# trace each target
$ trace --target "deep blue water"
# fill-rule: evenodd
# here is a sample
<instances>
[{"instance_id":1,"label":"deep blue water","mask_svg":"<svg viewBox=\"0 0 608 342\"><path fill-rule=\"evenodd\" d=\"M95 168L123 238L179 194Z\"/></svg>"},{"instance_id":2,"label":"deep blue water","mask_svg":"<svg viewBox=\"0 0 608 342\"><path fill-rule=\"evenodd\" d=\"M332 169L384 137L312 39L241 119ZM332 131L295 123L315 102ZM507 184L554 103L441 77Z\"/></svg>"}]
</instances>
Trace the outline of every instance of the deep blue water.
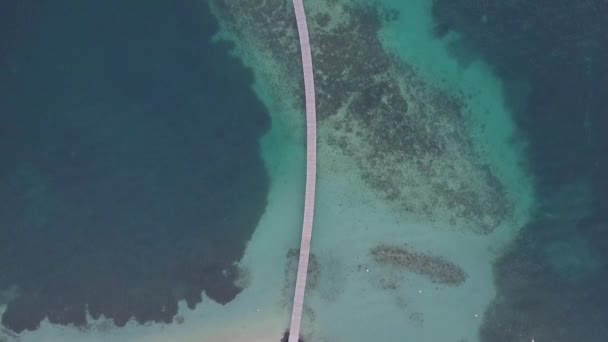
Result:
<instances>
[{"instance_id":1,"label":"deep blue water","mask_svg":"<svg viewBox=\"0 0 608 342\"><path fill-rule=\"evenodd\" d=\"M94 318L104 314L122 326L131 316L140 321L171 321L177 312L177 301L185 299L191 308L201 301L201 291L222 304L231 300L241 291L232 284L238 272L232 264L239 259L265 207L269 180L259 153L258 140L270 126L268 114L251 89L252 73L229 55L230 45L210 41L218 28L204 0L102 1L29 1L5 0L0 3L0 264L0 290L16 285L19 295L10 299L1 324L16 332L35 328L45 316L55 323L85 325L85 305Z\"/></svg>"},{"instance_id":2,"label":"deep blue water","mask_svg":"<svg viewBox=\"0 0 608 342\"><path fill-rule=\"evenodd\" d=\"M549 341L608 341L608 188L608 63L608 0L546 0L434 0L434 13L438 23L436 32L439 37L452 29L464 35L463 44L481 54L493 67L506 86L505 94L514 113L516 122L527 144L527 161L535 181L539 204L532 221L522 232L507 254L495 266L496 282L499 292L494 304L486 313L481 339L488 342Z\"/></svg>"}]
</instances>

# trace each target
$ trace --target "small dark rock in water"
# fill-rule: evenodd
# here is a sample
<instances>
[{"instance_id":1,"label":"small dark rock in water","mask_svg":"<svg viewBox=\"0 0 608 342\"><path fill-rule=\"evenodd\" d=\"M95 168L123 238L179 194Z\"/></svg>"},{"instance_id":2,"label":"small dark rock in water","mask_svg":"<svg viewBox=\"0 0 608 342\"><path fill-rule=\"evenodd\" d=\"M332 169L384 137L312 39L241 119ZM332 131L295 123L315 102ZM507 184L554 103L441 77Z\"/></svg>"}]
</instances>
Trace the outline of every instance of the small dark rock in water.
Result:
<instances>
[{"instance_id":1,"label":"small dark rock in water","mask_svg":"<svg viewBox=\"0 0 608 342\"><path fill-rule=\"evenodd\" d=\"M289 329L287 332L286 330L281 340L279 341L284 342L288 342L289 336ZM298 342L305 342L303 338L301 337L299 337Z\"/></svg>"}]
</instances>

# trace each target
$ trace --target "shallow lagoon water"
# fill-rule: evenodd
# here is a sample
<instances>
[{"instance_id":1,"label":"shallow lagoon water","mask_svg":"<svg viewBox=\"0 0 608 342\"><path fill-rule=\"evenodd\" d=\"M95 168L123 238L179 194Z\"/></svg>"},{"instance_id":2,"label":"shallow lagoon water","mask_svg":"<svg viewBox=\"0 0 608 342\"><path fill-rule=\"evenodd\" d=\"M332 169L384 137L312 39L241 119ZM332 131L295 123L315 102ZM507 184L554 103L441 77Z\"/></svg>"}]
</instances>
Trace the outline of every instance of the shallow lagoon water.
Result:
<instances>
[{"instance_id":1,"label":"shallow lagoon water","mask_svg":"<svg viewBox=\"0 0 608 342\"><path fill-rule=\"evenodd\" d=\"M319 167L315 227L302 337L307 341L364 341L377 340L458 341L603 340L603 292L605 268L602 176L604 143L601 136L604 82L602 20L591 20L569 40L588 42L580 45L559 41L555 59L543 59L551 49L553 29L607 12L603 1L588 5L541 6L504 3L493 6L466 1L446 2L429 0L358 2L306 0L311 35L319 112ZM238 224L250 234L242 256L229 274L239 291L235 298L224 303L207 290L194 310L184 299L178 301L170 323L138 323L134 319L119 328L106 318L87 315L84 329L44 321L35 331L21 332L20 341L98 341L112 338L127 341L279 341L289 322L303 201L305 154L303 96L297 36L290 2L215 1L209 2L220 27L213 41L234 43L230 48L220 48L222 59L235 55L242 65L230 78L218 73L230 95L255 93L258 106L232 112L235 120L220 121L231 129L261 127L251 138L261 149L249 148L251 160L262 160L269 183L263 200L238 201L241 206L257 204L256 225ZM525 26L510 27L497 18L508 15L522 21L548 6L556 16ZM184 148L169 154L178 163L196 163L195 153ZM222 154L217 150L209 160L242 161L243 153ZM172 104L185 98L179 81L175 92L166 95ZM529 41L520 28L533 27L543 33ZM252 108L261 108L253 126L245 121ZM515 55L509 60L502 59L508 42ZM577 9L571 22L558 14ZM179 66L184 69L197 65L196 57ZM236 89L237 75L244 75L243 90ZM165 107L157 110L158 119L169 118ZM218 238L234 242L235 235L221 234ZM8 70L21 70L13 57ZM21 293L18 288L2 298L13 298ZM116 125L124 130L133 122L121 121ZM559 82L578 83L575 91ZM190 48L169 50L179 56ZM175 127L173 134L194 130ZM159 209L167 209L167 202L158 201ZM204 103L190 108L204 112ZM218 104L229 98L215 95ZM238 146L256 146L242 140ZM564 77L551 76L557 69ZM545 329L558 323L561 329ZM137 92L124 98L138 98Z\"/></svg>"}]
</instances>

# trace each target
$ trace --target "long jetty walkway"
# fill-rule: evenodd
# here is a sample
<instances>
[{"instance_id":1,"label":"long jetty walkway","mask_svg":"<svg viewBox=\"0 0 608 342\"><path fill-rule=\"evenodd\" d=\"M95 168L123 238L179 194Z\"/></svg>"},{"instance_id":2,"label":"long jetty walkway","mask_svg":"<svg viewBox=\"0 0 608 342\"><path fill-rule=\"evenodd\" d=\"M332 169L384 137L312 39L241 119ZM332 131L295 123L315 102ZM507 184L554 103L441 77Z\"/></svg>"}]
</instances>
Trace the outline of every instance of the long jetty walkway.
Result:
<instances>
[{"instance_id":1,"label":"long jetty walkway","mask_svg":"<svg viewBox=\"0 0 608 342\"><path fill-rule=\"evenodd\" d=\"M298 342L300 333L300 329L309 260L313 223L316 180L316 109L312 57L308 30L305 11L302 0L293 0L294 9L297 22L303 70L305 94L307 133L306 147L307 151L305 195L303 224L296 283L288 342Z\"/></svg>"}]
</instances>

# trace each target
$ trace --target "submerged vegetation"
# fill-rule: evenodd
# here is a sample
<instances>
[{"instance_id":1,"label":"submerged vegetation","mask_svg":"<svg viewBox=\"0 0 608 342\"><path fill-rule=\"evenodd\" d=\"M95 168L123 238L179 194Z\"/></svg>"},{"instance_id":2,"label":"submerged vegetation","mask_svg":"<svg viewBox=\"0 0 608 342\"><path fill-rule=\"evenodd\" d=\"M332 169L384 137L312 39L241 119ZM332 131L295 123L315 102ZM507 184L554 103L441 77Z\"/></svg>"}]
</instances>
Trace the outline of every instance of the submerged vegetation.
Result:
<instances>
[{"instance_id":1,"label":"submerged vegetation","mask_svg":"<svg viewBox=\"0 0 608 342\"><path fill-rule=\"evenodd\" d=\"M467 278L467 274L457 265L441 257L415 251L411 248L407 246L399 246L382 244L375 247L370 251L374 259L378 263L395 267L415 273L428 279L434 283L450 286L458 286L465 282Z\"/></svg>"}]
</instances>

